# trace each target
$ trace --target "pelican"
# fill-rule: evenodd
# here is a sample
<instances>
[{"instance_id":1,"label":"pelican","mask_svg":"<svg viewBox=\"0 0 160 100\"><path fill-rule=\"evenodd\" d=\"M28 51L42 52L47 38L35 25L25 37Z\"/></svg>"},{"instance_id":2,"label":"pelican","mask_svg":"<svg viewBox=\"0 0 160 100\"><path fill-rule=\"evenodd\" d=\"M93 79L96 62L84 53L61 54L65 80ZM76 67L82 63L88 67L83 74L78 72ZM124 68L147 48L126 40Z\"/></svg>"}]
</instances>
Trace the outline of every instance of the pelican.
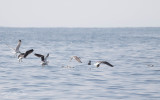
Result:
<instances>
[{"instance_id":1,"label":"pelican","mask_svg":"<svg viewBox=\"0 0 160 100\"><path fill-rule=\"evenodd\" d=\"M73 58L80 63L82 63L82 60L81 62L80 57L74 56L72 58L71 56L70 62Z\"/></svg>"},{"instance_id":2,"label":"pelican","mask_svg":"<svg viewBox=\"0 0 160 100\"><path fill-rule=\"evenodd\" d=\"M44 55L38 54L35 53L34 55L38 57L41 57L41 61L42 61L41 65L44 66L44 65L48 65L49 61L48 63L47 59L49 56L49 52L46 56L45 58Z\"/></svg>"},{"instance_id":3,"label":"pelican","mask_svg":"<svg viewBox=\"0 0 160 100\"><path fill-rule=\"evenodd\" d=\"M13 52L16 58L17 56L18 55L16 54L21 53L19 49L21 45L21 40L19 40L17 45L16 48L13 48L6 44L12 51L13 49Z\"/></svg>"},{"instance_id":4,"label":"pelican","mask_svg":"<svg viewBox=\"0 0 160 100\"><path fill-rule=\"evenodd\" d=\"M25 58L35 50L32 49L30 50L29 50L24 53L20 53L18 57L19 62L22 62L22 59Z\"/></svg>"},{"instance_id":5,"label":"pelican","mask_svg":"<svg viewBox=\"0 0 160 100\"><path fill-rule=\"evenodd\" d=\"M113 65L106 61L99 61L94 64L97 68L98 67L101 65L99 64L105 64L111 67L115 67Z\"/></svg>"}]
</instances>

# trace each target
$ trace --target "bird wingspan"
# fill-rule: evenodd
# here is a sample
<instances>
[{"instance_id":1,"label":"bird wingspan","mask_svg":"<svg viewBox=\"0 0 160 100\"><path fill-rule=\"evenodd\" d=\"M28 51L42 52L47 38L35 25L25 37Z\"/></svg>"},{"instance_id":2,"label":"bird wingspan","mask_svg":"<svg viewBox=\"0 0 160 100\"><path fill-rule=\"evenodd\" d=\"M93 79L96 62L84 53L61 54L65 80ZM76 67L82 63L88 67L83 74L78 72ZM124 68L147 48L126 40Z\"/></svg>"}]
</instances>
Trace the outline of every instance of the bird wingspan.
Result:
<instances>
[{"instance_id":1,"label":"bird wingspan","mask_svg":"<svg viewBox=\"0 0 160 100\"><path fill-rule=\"evenodd\" d=\"M106 61L101 62L103 63L110 66L111 67L113 67L113 65Z\"/></svg>"},{"instance_id":2,"label":"bird wingspan","mask_svg":"<svg viewBox=\"0 0 160 100\"><path fill-rule=\"evenodd\" d=\"M44 61L44 55L38 54L35 53L34 55L38 57L41 57L41 61Z\"/></svg>"},{"instance_id":3,"label":"bird wingspan","mask_svg":"<svg viewBox=\"0 0 160 100\"><path fill-rule=\"evenodd\" d=\"M38 54L35 53L34 55L38 57L42 57L44 55Z\"/></svg>"},{"instance_id":4,"label":"bird wingspan","mask_svg":"<svg viewBox=\"0 0 160 100\"><path fill-rule=\"evenodd\" d=\"M24 54L24 58L25 58L31 53L35 50L32 49L25 52L27 53Z\"/></svg>"},{"instance_id":5,"label":"bird wingspan","mask_svg":"<svg viewBox=\"0 0 160 100\"><path fill-rule=\"evenodd\" d=\"M44 60L46 61L49 56L49 53L48 53Z\"/></svg>"}]
</instances>

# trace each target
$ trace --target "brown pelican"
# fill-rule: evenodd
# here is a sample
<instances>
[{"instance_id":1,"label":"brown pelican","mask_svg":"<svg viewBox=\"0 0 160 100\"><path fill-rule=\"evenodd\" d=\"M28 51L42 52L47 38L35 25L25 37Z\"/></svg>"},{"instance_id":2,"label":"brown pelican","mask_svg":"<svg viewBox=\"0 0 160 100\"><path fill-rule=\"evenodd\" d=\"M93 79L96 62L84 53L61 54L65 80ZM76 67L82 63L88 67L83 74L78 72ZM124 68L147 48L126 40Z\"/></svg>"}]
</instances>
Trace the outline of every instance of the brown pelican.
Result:
<instances>
[{"instance_id":1,"label":"brown pelican","mask_svg":"<svg viewBox=\"0 0 160 100\"><path fill-rule=\"evenodd\" d=\"M41 57L41 61L42 61L41 65L44 66L44 65L48 65L49 61L48 63L47 59L49 56L49 52L46 56L45 58L44 55L38 54L35 53L34 55L38 57Z\"/></svg>"},{"instance_id":2,"label":"brown pelican","mask_svg":"<svg viewBox=\"0 0 160 100\"><path fill-rule=\"evenodd\" d=\"M22 59L25 58L35 50L32 49L30 50L29 50L24 53L20 53L18 57L19 62L22 62Z\"/></svg>"}]
</instances>

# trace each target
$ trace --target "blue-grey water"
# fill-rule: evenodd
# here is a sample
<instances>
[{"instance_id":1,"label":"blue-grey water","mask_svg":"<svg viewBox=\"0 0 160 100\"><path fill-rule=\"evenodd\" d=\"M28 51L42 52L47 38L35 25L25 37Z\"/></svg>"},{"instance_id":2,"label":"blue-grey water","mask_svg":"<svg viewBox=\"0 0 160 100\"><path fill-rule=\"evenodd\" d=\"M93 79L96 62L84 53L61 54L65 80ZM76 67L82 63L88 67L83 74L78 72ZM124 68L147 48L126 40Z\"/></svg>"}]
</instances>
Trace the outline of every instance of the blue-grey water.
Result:
<instances>
[{"instance_id":1,"label":"blue-grey water","mask_svg":"<svg viewBox=\"0 0 160 100\"><path fill-rule=\"evenodd\" d=\"M7 28L1 27L0 30L0 99L3 100L84 100L121 100L160 100L160 28ZM22 40L22 44L19 51L24 52L30 49L34 49L34 52L25 59L20 64L14 56L11 51L5 44L15 48L20 38ZM34 53L38 53L46 55L48 52L50 55L48 59L49 65L42 68L41 64L40 58L34 56ZM102 65L98 68L93 65L86 65L90 59L93 62L105 60L109 62L114 65L114 67L110 67L106 65ZM75 55L80 57L83 63L79 63L73 60L69 63L70 57Z\"/></svg>"}]
</instances>

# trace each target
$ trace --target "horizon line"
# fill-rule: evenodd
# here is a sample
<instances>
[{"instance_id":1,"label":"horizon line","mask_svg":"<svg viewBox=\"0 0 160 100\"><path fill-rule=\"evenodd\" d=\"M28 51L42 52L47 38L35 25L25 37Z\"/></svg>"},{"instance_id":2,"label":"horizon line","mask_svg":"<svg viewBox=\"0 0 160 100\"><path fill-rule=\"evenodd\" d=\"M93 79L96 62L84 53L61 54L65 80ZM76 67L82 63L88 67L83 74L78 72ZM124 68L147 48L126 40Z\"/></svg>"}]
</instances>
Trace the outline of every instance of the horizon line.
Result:
<instances>
[{"instance_id":1,"label":"horizon line","mask_svg":"<svg viewBox=\"0 0 160 100\"><path fill-rule=\"evenodd\" d=\"M0 26L0 28L160 28L160 26L129 26L115 27L68 27L70 26L66 27L68 26L64 27L47 27L49 26L41 27L35 26L31 27L19 26Z\"/></svg>"}]
</instances>

